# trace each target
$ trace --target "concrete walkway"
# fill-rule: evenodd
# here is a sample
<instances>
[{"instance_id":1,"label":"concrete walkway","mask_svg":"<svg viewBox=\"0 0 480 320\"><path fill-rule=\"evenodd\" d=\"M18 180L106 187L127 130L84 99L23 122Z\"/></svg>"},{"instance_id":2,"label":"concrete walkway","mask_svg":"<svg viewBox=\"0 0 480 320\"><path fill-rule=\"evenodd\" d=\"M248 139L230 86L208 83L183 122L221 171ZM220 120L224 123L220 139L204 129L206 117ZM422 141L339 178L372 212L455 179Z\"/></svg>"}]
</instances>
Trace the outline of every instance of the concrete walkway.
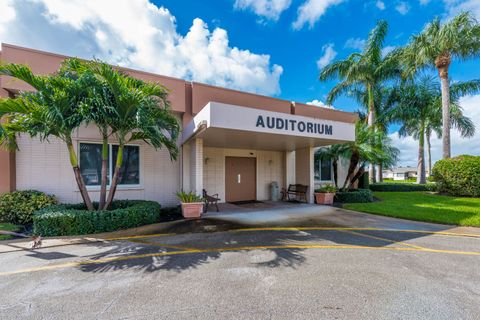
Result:
<instances>
[{"instance_id":1,"label":"concrete walkway","mask_svg":"<svg viewBox=\"0 0 480 320\"><path fill-rule=\"evenodd\" d=\"M341 208L308 204L298 204L294 206L288 206L242 212L232 211L216 213L207 213L203 218L213 223L228 223L248 227L364 227L388 229L409 230L442 231L449 230L450 232L467 233L475 233L480 235L480 228L468 227L461 227L446 225L413 221L370 214L347 210Z\"/></svg>"}]
</instances>

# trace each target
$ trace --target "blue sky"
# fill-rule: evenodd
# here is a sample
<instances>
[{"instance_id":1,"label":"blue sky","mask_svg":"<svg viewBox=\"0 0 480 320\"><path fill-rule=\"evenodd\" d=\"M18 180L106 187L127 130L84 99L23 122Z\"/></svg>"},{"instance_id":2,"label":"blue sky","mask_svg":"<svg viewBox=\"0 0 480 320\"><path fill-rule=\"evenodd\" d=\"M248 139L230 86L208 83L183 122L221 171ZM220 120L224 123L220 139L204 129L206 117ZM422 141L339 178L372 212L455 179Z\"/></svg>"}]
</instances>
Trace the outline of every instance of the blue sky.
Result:
<instances>
[{"instance_id":1,"label":"blue sky","mask_svg":"<svg viewBox=\"0 0 480 320\"><path fill-rule=\"evenodd\" d=\"M423 4L419 1L370 1L352 0L333 5L312 26L306 25L301 30L296 30L291 26L297 17L297 9L305 2L301 0L293 0L288 8L280 14L278 20L270 19L257 14L249 6L243 9L233 6L234 1L205 0L201 1L186 1L170 0L168 1L154 1L158 5L167 7L177 19L178 30L182 34L187 33L193 19L199 16L212 27L227 29L231 45L241 48L247 48L253 52L267 54L271 56L271 62L283 66L283 73L280 78L280 97L285 99L306 102L316 99L324 101L327 94L336 81L321 83L317 80L318 75L317 60L325 53L322 49L325 45L332 44L336 59L342 59L351 53L360 50L351 46L366 38L369 32L375 25L378 20L387 20L389 24L389 32L385 46L401 46L407 43L412 34L420 32L426 23L435 17L446 18L449 14L448 8L443 1L433 0ZM451 73L455 80L465 80L479 77L478 66L480 59L454 64ZM357 104L347 98L341 98L334 104L338 109L353 111L358 108Z\"/></svg>"},{"instance_id":2,"label":"blue sky","mask_svg":"<svg viewBox=\"0 0 480 320\"><path fill-rule=\"evenodd\" d=\"M480 0L210 0L194 1L166 0L72 0L66 1L44 0L0 0L0 42L8 43L88 59L95 57L114 64L171 76L268 95L298 102L324 101L327 94L336 81L321 83L317 80L319 67L361 49L362 42L379 19L388 20L390 28L385 45L390 48L405 45L412 34L421 31L425 24L437 16L445 20L464 10L469 10L480 20ZM463 62L454 61L450 74L454 81L480 78L480 59ZM393 141L402 151L400 164L415 165L417 142L411 138L399 139L394 125L390 130ZM452 143L454 155L463 153L480 154L480 133L468 141L453 133ZM466 113L476 123L480 123L480 94L461 100ZM353 101L343 97L334 102L334 108L353 111L360 107ZM434 160L440 157L440 140L434 139L432 152Z\"/></svg>"}]
</instances>

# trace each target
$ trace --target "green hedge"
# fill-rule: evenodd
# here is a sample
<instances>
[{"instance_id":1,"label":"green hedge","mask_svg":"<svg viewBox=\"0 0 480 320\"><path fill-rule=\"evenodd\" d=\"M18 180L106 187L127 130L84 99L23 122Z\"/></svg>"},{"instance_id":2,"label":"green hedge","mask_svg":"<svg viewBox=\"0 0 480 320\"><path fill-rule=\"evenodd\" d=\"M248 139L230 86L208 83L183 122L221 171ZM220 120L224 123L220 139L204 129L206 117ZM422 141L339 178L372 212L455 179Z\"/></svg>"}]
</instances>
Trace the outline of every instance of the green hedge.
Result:
<instances>
[{"instance_id":1,"label":"green hedge","mask_svg":"<svg viewBox=\"0 0 480 320\"><path fill-rule=\"evenodd\" d=\"M356 189L351 191L341 192L342 191L337 192L335 196L335 200L336 202L345 203L365 203L372 202L373 200L373 193L371 190L367 189Z\"/></svg>"},{"instance_id":2,"label":"green hedge","mask_svg":"<svg viewBox=\"0 0 480 320\"><path fill-rule=\"evenodd\" d=\"M370 190L377 192L402 192L425 191L436 191L436 184L427 184L423 185L410 183L375 183L370 185Z\"/></svg>"},{"instance_id":3,"label":"green hedge","mask_svg":"<svg viewBox=\"0 0 480 320\"><path fill-rule=\"evenodd\" d=\"M18 191L2 194L0 197L0 221L5 222L9 222L15 224L27 224L32 223L33 213L38 210L52 205L58 203L54 196L48 195L42 192L34 190L24 190L22 191Z\"/></svg>"},{"instance_id":4,"label":"green hedge","mask_svg":"<svg viewBox=\"0 0 480 320\"><path fill-rule=\"evenodd\" d=\"M113 231L141 226L158 222L161 214L161 206L157 202L138 200L119 200L113 202L110 210L94 211L87 211L83 204L65 204L52 206L35 212L33 219L34 225L34 234L45 236L60 236L89 234Z\"/></svg>"},{"instance_id":5,"label":"green hedge","mask_svg":"<svg viewBox=\"0 0 480 320\"><path fill-rule=\"evenodd\" d=\"M463 155L453 158L437 161L433 169L433 176L438 186L438 191L457 196L467 196L480 197L480 156L475 156Z\"/></svg>"}]
</instances>

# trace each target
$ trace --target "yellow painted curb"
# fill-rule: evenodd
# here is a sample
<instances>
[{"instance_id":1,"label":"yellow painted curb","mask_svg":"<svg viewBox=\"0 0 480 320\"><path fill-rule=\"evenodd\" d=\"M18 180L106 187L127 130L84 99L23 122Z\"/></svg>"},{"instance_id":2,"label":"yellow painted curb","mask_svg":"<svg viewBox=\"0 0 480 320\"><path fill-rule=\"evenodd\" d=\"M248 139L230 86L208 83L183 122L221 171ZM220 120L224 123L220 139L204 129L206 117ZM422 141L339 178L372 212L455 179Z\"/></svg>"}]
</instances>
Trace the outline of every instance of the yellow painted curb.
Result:
<instances>
[{"instance_id":1,"label":"yellow painted curb","mask_svg":"<svg viewBox=\"0 0 480 320\"><path fill-rule=\"evenodd\" d=\"M302 245L288 245L266 246L254 246L232 247L188 250L180 251L162 252L116 257L105 258L94 260L77 261L23 269L12 271L0 272L0 276L4 276L41 271L50 270L87 265L102 264L112 262L123 261L146 258L187 254L204 253L235 251L267 250L280 249L355 249L372 250L395 251L421 252L466 255L480 256L480 252L445 250L432 249L426 248L418 249L411 247L378 247L347 245L329 245L306 244Z\"/></svg>"}]
</instances>

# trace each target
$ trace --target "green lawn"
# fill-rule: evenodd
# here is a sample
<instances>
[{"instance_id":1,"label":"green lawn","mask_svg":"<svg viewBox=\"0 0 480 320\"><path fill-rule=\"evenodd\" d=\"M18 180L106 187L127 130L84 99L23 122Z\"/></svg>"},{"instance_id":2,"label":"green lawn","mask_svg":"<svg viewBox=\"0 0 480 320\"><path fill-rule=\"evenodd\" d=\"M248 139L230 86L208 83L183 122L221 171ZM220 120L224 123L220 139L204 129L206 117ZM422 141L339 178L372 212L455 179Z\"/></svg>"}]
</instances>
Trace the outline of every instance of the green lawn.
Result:
<instances>
[{"instance_id":1,"label":"green lawn","mask_svg":"<svg viewBox=\"0 0 480 320\"><path fill-rule=\"evenodd\" d=\"M0 230L17 232L19 231L19 227L13 224L9 223L0 223ZM0 235L0 240L5 240L11 238L11 236L5 235Z\"/></svg>"},{"instance_id":2,"label":"green lawn","mask_svg":"<svg viewBox=\"0 0 480 320\"><path fill-rule=\"evenodd\" d=\"M425 192L377 192L373 195L382 200L378 202L368 203L363 203L345 204L344 208L352 210L406 219L455 225L480 227L480 198L471 198L453 197L433 194Z\"/></svg>"},{"instance_id":3,"label":"green lawn","mask_svg":"<svg viewBox=\"0 0 480 320\"><path fill-rule=\"evenodd\" d=\"M414 184L416 183L416 179L412 180L395 180L385 179L384 178L383 183L409 183Z\"/></svg>"}]
</instances>

